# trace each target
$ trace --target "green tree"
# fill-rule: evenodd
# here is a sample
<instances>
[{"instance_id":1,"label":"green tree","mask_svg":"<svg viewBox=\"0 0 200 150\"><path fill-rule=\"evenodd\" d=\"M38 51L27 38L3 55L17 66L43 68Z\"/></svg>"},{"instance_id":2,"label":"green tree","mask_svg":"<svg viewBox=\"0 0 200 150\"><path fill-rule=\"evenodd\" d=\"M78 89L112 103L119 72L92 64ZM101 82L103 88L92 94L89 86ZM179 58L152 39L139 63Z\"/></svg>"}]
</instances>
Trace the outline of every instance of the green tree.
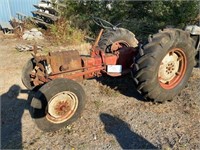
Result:
<instances>
[{"instance_id":1,"label":"green tree","mask_svg":"<svg viewBox=\"0 0 200 150\"><path fill-rule=\"evenodd\" d=\"M138 37L143 37L151 33L155 33L158 29L166 27L167 25L171 25L178 28L184 28L185 25L191 23L191 21L195 19L199 12L200 5L200 1L182 0L177 0L175 1L171 0L165 1L161 0L153 1L142 1L110 0L107 1L103 0L95 0L91 1L83 0L66 0L67 7L65 10L65 17L70 20L74 26L84 29L93 33L97 32L97 27L91 20L91 16L99 17L108 21L115 25L122 22L121 26L126 28L134 32ZM107 5L109 5L111 9L108 9Z\"/></svg>"}]
</instances>

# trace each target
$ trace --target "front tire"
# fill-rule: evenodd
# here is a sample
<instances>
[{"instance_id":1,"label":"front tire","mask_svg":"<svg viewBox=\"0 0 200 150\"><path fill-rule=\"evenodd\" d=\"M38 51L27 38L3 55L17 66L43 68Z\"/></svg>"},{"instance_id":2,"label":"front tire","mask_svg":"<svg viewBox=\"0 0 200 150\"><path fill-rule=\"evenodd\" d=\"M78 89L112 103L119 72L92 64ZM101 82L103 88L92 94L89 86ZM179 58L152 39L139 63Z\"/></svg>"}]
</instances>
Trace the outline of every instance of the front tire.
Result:
<instances>
[{"instance_id":1,"label":"front tire","mask_svg":"<svg viewBox=\"0 0 200 150\"><path fill-rule=\"evenodd\" d=\"M133 69L133 79L138 91L147 99L152 100L155 102L163 102L167 100L171 100L175 96L184 88L192 72L193 67L195 64L195 54L194 41L190 38L189 33L178 29L166 29L158 33L149 38L149 42L144 47L139 50L139 55L134 59L135 63Z\"/></svg>"},{"instance_id":2,"label":"front tire","mask_svg":"<svg viewBox=\"0 0 200 150\"><path fill-rule=\"evenodd\" d=\"M61 128L70 124L79 118L80 115L84 108L85 104L85 93L83 89L77 82L67 79L56 79L47 83L39 89L35 96L32 100L31 105L31 113L32 117L35 121L39 129L40 129L47 132L59 130Z\"/></svg>"}]
</instances>

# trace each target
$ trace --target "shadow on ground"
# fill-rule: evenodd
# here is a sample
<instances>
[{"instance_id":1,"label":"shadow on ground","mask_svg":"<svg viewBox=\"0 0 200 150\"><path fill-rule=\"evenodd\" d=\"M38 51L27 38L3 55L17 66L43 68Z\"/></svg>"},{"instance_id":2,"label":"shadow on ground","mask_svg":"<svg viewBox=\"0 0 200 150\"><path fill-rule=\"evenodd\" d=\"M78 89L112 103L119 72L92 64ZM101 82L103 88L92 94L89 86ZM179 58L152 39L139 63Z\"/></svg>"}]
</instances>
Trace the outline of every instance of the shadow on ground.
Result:
<instances>
[{"instance_id":1,"label":"shadow on ground","mask_svg":"<svg viewBox=\"0 0 200 150\"><path fill-rule=\"evenodd\" d=\"M21 89L19 85L14 85L10 87L10 88L7 93L2 94L0 99L1 105L1 149L22 149L22 126L21 119L25 109L28 109L29 105L28 101L24 99L19 99L17 98L20 92L21 93L27 93L28 95L29 91L27 90L21 90Z\"/></svg>"},{"instance_id":2,"label":"shadow on ground","mask_svg":"<svg viewBox=\"0 0 200 150\"><path fill-rule=\"evenodd\" d=\"M100 114L100 118L104 125L104 128L107 133L110 134L114 135L117 141L123 150L124 149L157 149L157 147L156 147L144 138L137 134L131 130L129 124L128 124L122 120L116 117L114 117L108 114L105 113L101 113L103 114Z\"/></svg>"},{"instance_id":3,"label":"shadow on ground","mask_svg":"<svg viewBox=\"0 0 200 150\"><path fill-rule=\"evenodd\" d=\"M103 76L95 79L97 80L97 81L104 85L106 85L110 87L110 88L120 92L122 94L129 97L133 97L137 99L138 100L143 101L147 101L139 94L134 85L133 80L130 74L126 74L128 75L125 75L118 77Z\"/></svg>"}]
</instances>

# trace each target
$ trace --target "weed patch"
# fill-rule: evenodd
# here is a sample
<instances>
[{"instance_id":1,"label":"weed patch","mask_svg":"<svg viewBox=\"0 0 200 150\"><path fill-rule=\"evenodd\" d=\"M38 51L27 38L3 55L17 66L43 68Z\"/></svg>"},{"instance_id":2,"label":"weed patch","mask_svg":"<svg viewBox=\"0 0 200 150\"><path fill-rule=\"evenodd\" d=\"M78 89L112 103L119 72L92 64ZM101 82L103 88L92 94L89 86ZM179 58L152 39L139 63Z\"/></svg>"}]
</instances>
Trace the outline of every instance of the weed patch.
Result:
<instances>
[{"instance_id":1,"label":"weed patch","mask_svg":"<svg viewBox=\"0 0 200 150\"><path fill-rule=\"evenodd\" d=\"M53 25L51 25L50 29L48 29L46 33L48 38L54 46L55 45L67 44L74 45L80 44L84 41L85 33L85 32L81 30L71 26L70 21L69 21L65 19L60 19Z\"/></svg>"}]
</instances>

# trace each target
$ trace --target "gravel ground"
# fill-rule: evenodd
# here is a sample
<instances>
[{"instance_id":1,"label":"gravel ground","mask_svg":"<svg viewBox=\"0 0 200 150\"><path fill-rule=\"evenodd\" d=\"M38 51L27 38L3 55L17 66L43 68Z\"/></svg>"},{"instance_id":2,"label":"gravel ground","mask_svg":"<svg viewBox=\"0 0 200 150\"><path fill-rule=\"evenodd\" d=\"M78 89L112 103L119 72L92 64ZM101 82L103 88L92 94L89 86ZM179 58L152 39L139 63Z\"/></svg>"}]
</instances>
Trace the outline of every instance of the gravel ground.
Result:
<instances>
[{"instance_id":1,"label":"gravel ground","mask_svg":"<svg viewBox=\"0 0 200 150\"><path fill-rule=\"evenodd\" d=\"M174 97L173 101L162 104L154 104L151 102L146 102L135 89L130 75L118 78L104 77L94 79L86 80L80 83L85 90L87 97L87 101L85 109L80 118L69 126L58 131L46 133L38 129L30 115L28 108L29 104L27 99L30 92L23 85L20 80L22 67L31 56L29 52L17 52L15 46L20 43L23 45L24 41L11 37L4 37L0 36L0 72L1 76L0 80L1 108L1 149L102 149L162 149L200 149L200 69L194 68L192 75L187 86L178 96Z\"/></svg>"}]
</instances>

